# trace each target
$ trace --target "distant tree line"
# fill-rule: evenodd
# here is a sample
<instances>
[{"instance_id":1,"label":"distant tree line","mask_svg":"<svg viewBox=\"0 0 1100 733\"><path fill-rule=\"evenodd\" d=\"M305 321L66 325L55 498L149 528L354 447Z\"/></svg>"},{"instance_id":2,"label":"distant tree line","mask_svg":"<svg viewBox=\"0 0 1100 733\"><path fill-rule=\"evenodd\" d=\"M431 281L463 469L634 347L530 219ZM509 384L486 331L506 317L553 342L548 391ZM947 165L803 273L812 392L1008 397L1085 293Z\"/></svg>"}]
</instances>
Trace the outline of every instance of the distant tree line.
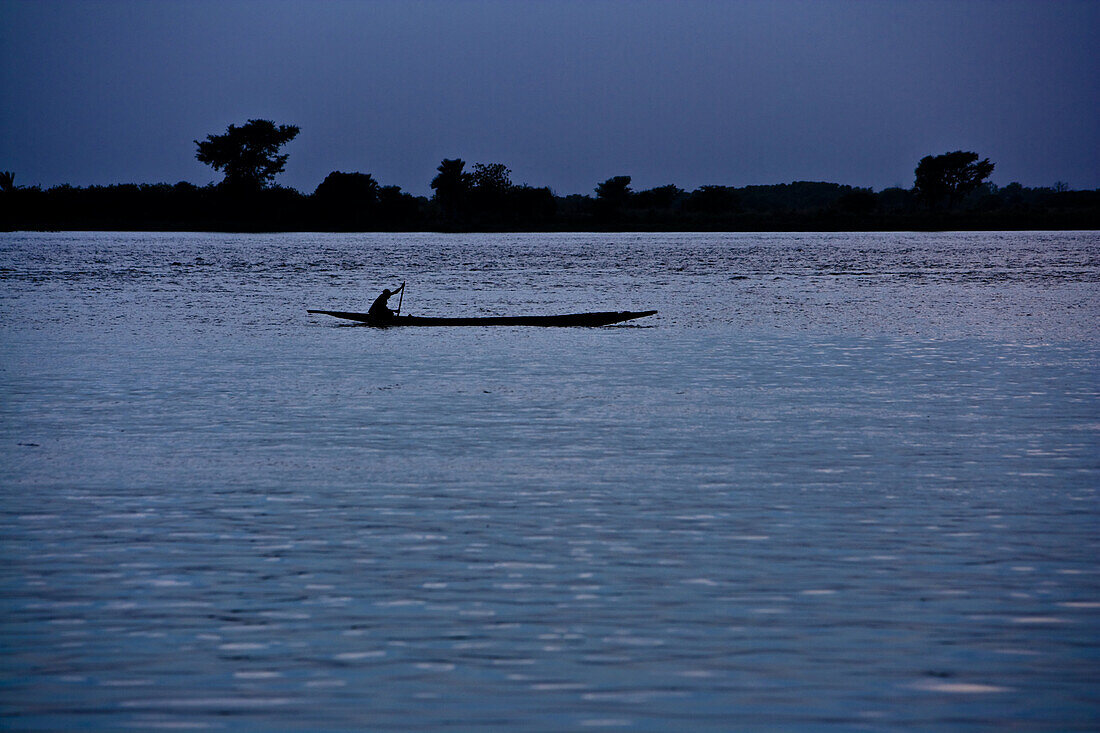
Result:
<instances>
[{"instance_id":1,"label":"distant tree line","mask_svg":"<svg viewBox=\"0 0 1100 733\"><path fill-rule=\"evenodd\" d=\"M996 229L1100 229L1100 190L1072 191L1064 184L1032 189L1014 182L1001 188L987 180L995 165L972 152L958 151L923 158L917 166L913 188L894 187L880 191L827 182L812 182L734 187L708 184L689 192L671 184L635 192L630 175L614 176L596 185L592 195L557 195L548 188L513 183L510 170L502 163L475 163L469 170L462 159L443 159L431 181L432 197L414 196L396 186L379 184L369 173L332 171L310 195L272 183L288 159L278 151L299 133L298 127L251 119L197 143L196 158L225 174L223 182L200 187L189 183L94 186L19 187L12 172L0 172L0 229L10 230L363 231L792 231Z\"/></svg>"}]
</instances>

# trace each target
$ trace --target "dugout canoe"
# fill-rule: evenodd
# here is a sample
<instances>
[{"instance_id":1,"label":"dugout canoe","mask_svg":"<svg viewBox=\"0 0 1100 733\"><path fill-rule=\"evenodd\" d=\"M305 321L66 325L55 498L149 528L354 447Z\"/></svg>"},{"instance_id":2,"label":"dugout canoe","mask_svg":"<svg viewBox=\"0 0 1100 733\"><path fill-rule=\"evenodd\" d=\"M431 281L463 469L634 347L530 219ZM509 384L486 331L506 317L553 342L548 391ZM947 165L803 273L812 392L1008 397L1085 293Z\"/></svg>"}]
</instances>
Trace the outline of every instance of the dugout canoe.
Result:
<instances>
[{"instance_id":1,"label":"dugout canoe","mask_svg":"<svg viewBox=\"0 0 1100 733\"><path fill-rule=\"evenodd\" d=\"M645 317L656 314L657 310L639 311L598 312L541 316L454 317L428 317L405 315L400 315L384 322L378 322L368 314L351 312L309 309L307 313L322 314L363 323L367 325L381 327L414 326L530 326L553 327L594 327L608 325Z\"/></svg>"}]
</instances>

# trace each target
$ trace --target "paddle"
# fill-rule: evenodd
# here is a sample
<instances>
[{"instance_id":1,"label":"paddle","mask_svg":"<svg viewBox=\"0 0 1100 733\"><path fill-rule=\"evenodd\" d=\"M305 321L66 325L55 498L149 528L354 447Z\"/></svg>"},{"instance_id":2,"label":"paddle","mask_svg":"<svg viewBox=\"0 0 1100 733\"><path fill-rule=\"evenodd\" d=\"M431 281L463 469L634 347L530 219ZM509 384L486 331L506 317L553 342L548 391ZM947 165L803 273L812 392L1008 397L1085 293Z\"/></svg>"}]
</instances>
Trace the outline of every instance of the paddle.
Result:
<instances>
[{"instance_id":1,"label":"paddle","mask_svg":"<svg viewBox=\"0 0 1100 733\"><path fill-rule=\"evenodd\" d=\"M399 300L399 304L395 315L400 315L401 307L403 300L403 296L405 284L405 281L403 281L400 292Z\"/></svg>"}]
</instances>

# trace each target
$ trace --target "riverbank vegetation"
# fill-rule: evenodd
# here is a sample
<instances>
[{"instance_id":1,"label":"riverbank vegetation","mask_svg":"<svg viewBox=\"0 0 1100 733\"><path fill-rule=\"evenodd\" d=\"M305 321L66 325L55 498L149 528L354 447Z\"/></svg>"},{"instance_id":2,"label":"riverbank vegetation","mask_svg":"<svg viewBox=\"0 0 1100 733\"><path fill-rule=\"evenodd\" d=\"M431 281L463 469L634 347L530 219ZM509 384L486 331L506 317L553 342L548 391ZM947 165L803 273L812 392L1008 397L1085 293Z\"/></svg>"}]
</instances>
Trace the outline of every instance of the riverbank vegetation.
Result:
<instances>
[{"instance_id":1,"label":"riverbank vegetation","mask_svg":"<svg viewBox=\"0 0 1100 733\"><path fill-rule=\"evenodd\" d=\"M514 183L504 163L477 163L468 169L463 159L443 159L431 181L432 197L416 196L377 181L370 173L333 171L309 194L272 183L288 158L278 150L297 135L299 128L257 119L197 142L197 158L225 174L223 182L200 187L187 182L76 187L64 185L47 188L17 186L13 172L0 172L0 229L10 230L353 231L806 231L1100 229L1100 190L1074 191L1062 183L1033 189L1014 182L1002 187L987 181L995 165L971 152L959 151L926 157L917 164L913 188L892 187L880 191L836 183L799 181L783 184L742 186L706 185L689 191L672 184L634 191L630 175L617 175L595 185L592 194L559 195L548 188Z\"/></svg>"}]
</instances>

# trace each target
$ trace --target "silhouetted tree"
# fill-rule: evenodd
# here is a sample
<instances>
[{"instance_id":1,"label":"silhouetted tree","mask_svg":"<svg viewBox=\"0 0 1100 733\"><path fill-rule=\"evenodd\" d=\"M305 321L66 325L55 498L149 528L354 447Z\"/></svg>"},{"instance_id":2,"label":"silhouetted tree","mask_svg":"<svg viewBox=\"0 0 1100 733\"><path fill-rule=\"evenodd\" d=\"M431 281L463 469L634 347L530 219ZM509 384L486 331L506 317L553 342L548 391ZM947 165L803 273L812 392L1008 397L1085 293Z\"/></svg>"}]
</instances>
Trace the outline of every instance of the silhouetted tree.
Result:
<instances>
[{"instance_id":1,"label":"silhouetted tree","mask_svg":"<svg viewBox=\"0 0 1100 733\"><path fill-rule=\"evenodd\" d=\"M378 221L387 228L400 228L419 227L423 226L422 204L426 204L426 200L422 197L416 197L404 192L397 185L380 187L378 194Z\"/></svg>"},{"instance_id":2,"label":"silhouetted tree","mask_svg":"<svg viewBox=\"0 0 1100 733\"><path fill-rule=\"evenodd\" d=\"M513 220L523 227L527 227L550 224L556 216L557 204L555 197L550 189L546 187L532 187L525 185L511 187L507 200Z\"/></svg>"},{"instance_id":3,"label":"silhouetted tree","mask_svg":"<svg viewBox=\"0 0 1100 733\"><path fill-rule=\"evenodd\" d=\"M475 214L480 216L483 224L499 225L507 214L507 199L513 187L510 177L510 171L504 164L498 163L487 164L477 163L469 175L471 208Z\"/></svg>"},{"instance_id":4,"label":"silhouetted tree","mask_svg":"<svg viewBox=\"0 0 1100 733\"><path fill-rule=\"evenodd\" d=\"M503 194L513 187L510 178L511 171L503 164L499 163L488 164L476 163L469 175L470 186L476 191L489 192L496 194Z\"/></svg>"},{"instance_id":5,"label":"silhouetted tree","mask_svg":"<svg viewBox=\"0 0 1100 733\"><path fill-rule=\"evenodd\" d=\"M429 185L435 190L435 198L448 218L456 218L461 211L470 187L470 174L464 172L465 161L458 159L444 159L437 169L438 173Z\"/></svg>"},{"instance_id":6,"label":"silhouetted tree","mask_svg":"<svg viewBox=\"0 0 1100 733\"><path fill-rule=\"evenodd\" d=\"M619 214L629 201L633 193L629 187L631 176L616 176L598 184L595 190L597 195L596 204L596 215L605 219L613 219Z\"/></svg>"},{"instance_id":7,"label":"silhouetted tree","mask_svg":"<svg viewBox=\"0 0 1100 733\"><path fill-rule=\"evenodd\" d=\"M566 227L571 229L584 228L590 228L589 221L594 213L595 203L591 196L578 194L569 195L555 198L555 213Z\"/></svg>"},{"instance_id":8,"label":"silhouetted tree","mask_svg":"<svg viewBox=\"0 0 1100 733\"><path fill-rule=\"evenodd\" d=\"M202 142L195 140L197 147L196 159L225 174L224 186L244 189L259 189L268 184L285 166L287 154L277 155L279 149L298 135L299 127L291 125L276 125L272 121L254 119L239 127L231 124L224 135L210 135Z\"/></svg>"},{"instance_id":9,"label":"silhouetted tree","mask_svg":"<svg viewBox=\"0 0 1100 733\"><path fill-rule=\"evenodd\" d=\"M332 171L314 191L314 196L323 201L358 206L368 206L377 202L379 189L379 185L371 175L357 172L347 173Z\"/></svg>"},{"instance_id":10,"label":"silhouetted tree","mask_svg":"<svg viewBox=\"0 0 1100 733\"><path fill-rule=\"evenodd\" d=\"M1005 203L1011 206L1018 206L1024 202L1026 189L1018 182L1014 181L1003 187L1000 192L1001 196Z\"/></svg>"},{"instance_id":11,"label":"silhouetted tree","mask_svg":"<svg viewBox=\"0 0 1100 733\"><path fill-rule=\"evenodd\" d=\"M628 200L632 192L629 186L632 180L630 176L615 176L597 185L596 189L597 199L605 202L622 204Z\"/></svg>"},{"instance_id":12,"label":"silhouetted tree","mask_svg":"<svg viewBox=\"0 0 1100 733\"><path fill-rule=\"evenodd\" d=\"M632 205L638 208L647 209L670 209L674 207L683 195L685 191L674 185L667 185L637 192L633 198Z\"/></svg>"},{"instance_id":13,"label":"silhouetted tree","mask_svg":"<svg viewBox=\"0 0 1100 733\"><path fill-rule=\"evenodd\" d=\"M994 164L987 158L980 161L978 154L973 152L956 151L935 156L927 156L921 159L915 171L915 183L914 188L919 198L930 207L937 207L946 200L949 206L954 207L962 198L975 189L993 172Z\"/></svg>"},{"instance_id":14,"label":"silhouetted tree","mask_svg":"<svg viewBox=\"0 0 1100 733\"><path fill-rule=\"evenodd\" d=\"M0 191L9 192L14 191L16 187L14 184L14 173L9 171L0 172Z\"/></svg>"},{"instance_id":15,"label":"silhouetted tree","mask_svg":"<svg viewBox=\"0 0 1100 733\"><path fill-rule=\"evenodd\" d=\"M379 195L379 185L371 175L357 172L349 173L332 171L317 188L313 195L320 215L328 220L326 226L361 229L367 226L377 206Z\"/></svg>"}]
</instances>

